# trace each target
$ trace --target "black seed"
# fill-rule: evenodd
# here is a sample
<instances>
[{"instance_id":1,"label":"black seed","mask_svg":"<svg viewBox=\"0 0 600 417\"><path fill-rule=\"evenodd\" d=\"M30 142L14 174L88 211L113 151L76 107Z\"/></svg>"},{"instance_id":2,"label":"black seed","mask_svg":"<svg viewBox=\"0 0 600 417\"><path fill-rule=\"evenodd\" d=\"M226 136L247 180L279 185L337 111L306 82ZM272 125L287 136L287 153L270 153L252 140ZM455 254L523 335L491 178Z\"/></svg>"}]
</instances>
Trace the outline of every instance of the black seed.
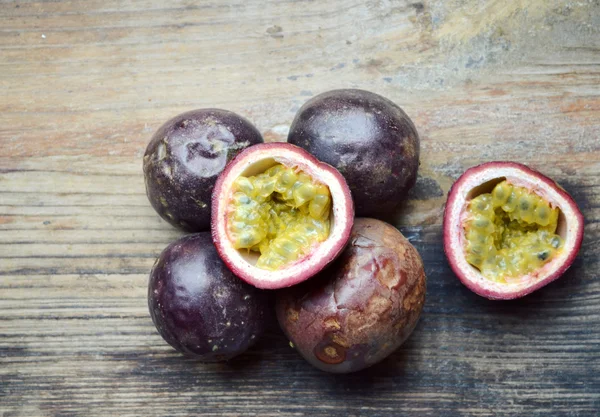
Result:
<instances>
[{"instance_id":1,"label":"black seed","mask_svg":"<svg viewBox=\"0 0 600 417\"><path fill-rule=\"evenodd\" d=\"M477 267L479 270L479 264L480 266L483 262L483 260L479 257L475 256L475 257L470 258L470 260L468 261L471 265Z\"/></svg>"},{"instance_id":2,"label":"black seed","mask_svg":"<svg viewBox=\"0 0 600 417\"><path fill-rule=\"evenodd\" d=\"M484 201L479 201L477 205L477 207L480 211L484 211L487 210L488 206L488 203Z\"/></svg>"},{"instance_id":3,"label":"black seed","mask_svg":"<svg viewBox=\"0 0 600 417\"><path fill-rule=\"evenodd\" d=\"M475 226L479 228L483 228L487 227L490 223L487 219L483 218L478 218L475 222Z\"/></svg>"},{"instance_id":4,"label":"black seed","mask_svg":"<svg viewBox=\"0 0 600 417\"><path fill-rule=\"evenodd\" d=\"M548 214L547 209L545 207L541 207L543 208L538 209L538 216L542 219L543 219L547 218Z\"/></svg>"},{"instance_id":5,"label":"black seed","mask_svg":"<svg viewBox=\"0 0 600 417\"><path fill-rule=\"evenodd\" d=\"M470 249L471 253L478 255L482 254L483 250L484 249L480 246L472 246Z\"/></svg>"},{"instance_id":6,"label":"black seed","mask_svg":"<svg viewBox=\"0 0 600 417\"><path fill-rule=\"evenodd\" d=\"M538 259L542 260L543 261L547 260L549 256L549 252L547 251L542 251L544 252L539 252L537 255Z\"/></svg>"},{"instance_id":7,"label":"black seed","mask_svg":"<svg viewBox=\"0 0 600 417\"><path fill-rule=\"evenodd\" d=\"M529 210L530 206L528 201L526 200L521 200L520 205L521 210L525 211Z\"/></svg>"},{"instance_id":8,"label":"black seed","mask_svg":"<svg viewBox=\"0 0 600 417\"><path fill-rule=\"evenodd\" d=\"M556 237L554 237L553 239L552 237L551 243L552 247L557 248L560 246L560 239Z\"/></svg>"}]
</instances>

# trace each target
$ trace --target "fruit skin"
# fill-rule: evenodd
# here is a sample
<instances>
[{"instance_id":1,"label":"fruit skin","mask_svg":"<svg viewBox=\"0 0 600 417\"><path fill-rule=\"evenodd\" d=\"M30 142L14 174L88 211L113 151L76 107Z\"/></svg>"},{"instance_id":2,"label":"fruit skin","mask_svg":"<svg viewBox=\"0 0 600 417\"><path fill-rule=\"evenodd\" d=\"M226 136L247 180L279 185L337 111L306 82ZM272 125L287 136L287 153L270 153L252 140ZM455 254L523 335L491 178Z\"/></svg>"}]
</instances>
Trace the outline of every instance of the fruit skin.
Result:
<instances>
[{"instance_id":1,"label":"fruit skin","mask_svg":"<svg viewBox=\"0 0 600 417\"><path fill-rule=\"evenodd\" d=\"M304 148L320 160L337 168L347 180L353 195L357 216L379 216L389 214L405 199L409 190L415 184L419 163L420 141L417 131L412 121L402 109L391 101L372 92L354 89L343 89L326 92L314 97L304 104L295 117L288 136L288 142Z\"/></svg>"},{"instance_id":2,"label":"fruit skin","mask_svg":"<svg viewBox=\"0 0 600 417\"><path fill-rule=\"evenodd\" d=\"M268 306L266 294L241 281L228 270L218 256L211 239L210 233L206 232L185 236L170 244L160 255L151 271L148 290L148 301L151 317L159 333L170 345L183 354L207 362L228 360L242 353L258 339L265 329Z\"/></svg>"},{"instance_id":3,"label":"fruit skin","mask_svg":"<svg viewBox=\"0 0 600 417\"><path fill-rule=\"evenodd\" d=\"M288 143L275 142L255 145L246 149L234 158L219 177L215 185L212 200L212 223L211 227L212 237L220 257L236 276L260 289L278 289L295 285L310 278L324 268L340 254L349 240L354 218L354 207L349 188L343 176L334 167L323 163L301 148ZM328 238L319 244L318 250L313 251L306 257L293 262L288 267L275 271L271 271L257 268L242 259L229 240L226 225L228 196L234 180L249 167L266 159L274 159L278 162L296 166L301 170L329 187L332 200L332 224Z\"/></svg>"},{"instance_id":4,"label":"fruit skin","mask_svg":"<svg viewBox=\"0 0 600 417\"><path fill-rule=\"evenodd\" d=\"M207 231L210 227L210 201L213 188L217 178L229 161L242 150L254 144L263 142L260 132L246 119L232 112L219 109L198 109L181 114L164 123L153 136L145 152L143 167L145 177L146 191L149 201L158 214L171 225L190 232Z\"/></svg>"},{"instance_id":5,"label":"fruit skin","mask_svg":"<svg viewBox=\"0 0 600 417\"><path fill-rule=\"evenodd\" d=\"M310 363L323 371L345 373L361 370L383 360L404 342L415 328L425 300L426 282L422 261L416 249L392 226L375 219L360 218L355 221L349 246L337 260L319 274L305 283L278 292L276 298L276 313L281 328L302 356Z\"/></svg>"},{"instance_id":6,"label":"fruit skin","mask_svg":"<svg viewBox=\"0 0 600 417\"><path fill-rule=\"evenodd\" d=\"M483 297L494 300L508 300L523 297L559 278L574 262L583 240L584 226L584 218L572 197L558 184L543 174L522 164L508 161L492 161L472 167L463 173L450 189L444 211L443 230L444 250L451 268L463 284L472 291ZM474 188L497 178L505 178L530 189L535 188L537 192L543 193L542 197L553 200L567 219L566 237L563 247L565 255L551 261L541 269L547 272L534 273L535 282L522 281L510 285L494 283L485 278L472 267L465 266L463 247L458 243L456 234L461 233L460 214L464 209L465 195Z\"/></svg>"}]
</instances>

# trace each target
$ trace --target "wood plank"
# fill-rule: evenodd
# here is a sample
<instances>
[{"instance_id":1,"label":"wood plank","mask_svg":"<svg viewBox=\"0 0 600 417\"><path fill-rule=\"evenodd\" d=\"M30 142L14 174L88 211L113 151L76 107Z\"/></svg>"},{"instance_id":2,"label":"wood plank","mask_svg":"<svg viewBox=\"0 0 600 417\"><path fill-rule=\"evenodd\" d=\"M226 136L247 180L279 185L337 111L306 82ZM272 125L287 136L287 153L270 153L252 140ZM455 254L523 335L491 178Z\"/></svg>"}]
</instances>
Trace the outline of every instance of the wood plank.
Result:
<instances>
[{"instance_id":1,"label":"wood plank","mask_svg":"<svg viewBox=\"0 0 600 417\"><path fill-rule=\"evenodd\" d=\"M389 0L203 0L199 1L117 0L0 0L0 416L244 416L377 417L407 415L430 416L596 416L600 407L600 142L600 8L597 1ZM289 345L272 316L267 334L248 352L230 363L202 364L181 357L160 338L149 317L146 297L148 273L158 253L182 234L155 215L145 195L141 162L148 139L164 121L182 111L203 107L222 107L240 113L256 124L268 141L283 141L296 112L307 99L323 91L344 87L362 88L380 93L402 106L414 121L421 135L421 162L418 183L397 215L390 219L420 251L428 277L426 306L414 334L393 356L368 370L346 376L325 374L309 366ZM441 229L443 208L450 186L466 168L491 159L520 161L552 177L574 196L586 219L584 244L575 263L561 279L520 300L493 303L469 292L453 275L444 256Z\"/></svg>"}]
</instances>

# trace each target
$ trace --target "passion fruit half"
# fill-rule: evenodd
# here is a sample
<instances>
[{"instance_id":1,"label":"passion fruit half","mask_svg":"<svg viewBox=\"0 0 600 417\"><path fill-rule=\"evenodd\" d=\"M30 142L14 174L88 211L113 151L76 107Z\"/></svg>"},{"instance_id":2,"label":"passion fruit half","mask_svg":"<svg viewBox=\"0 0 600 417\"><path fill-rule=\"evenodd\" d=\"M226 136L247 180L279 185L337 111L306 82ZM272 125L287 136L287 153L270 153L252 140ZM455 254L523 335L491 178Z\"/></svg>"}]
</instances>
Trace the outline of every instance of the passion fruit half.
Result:
<instances>
[{"instance_id":1,"label":"passion fruit half","mask_svg":"<svg viewBox=\"0 0 600 417\"><path fill-rule=\"evenodd\" d=\"M238 277L259 288L272 289L287 287L306 280L321 270L343 250L349 238L353 222L354 212L350 191L343 176L334 168L321 162L299 147L285 143L269 143L252 146L240 153L225 169L216 182L212 198L212 236L219 254L225 263Z\"/></svg>"},{"instance_id":2,"label":"passion fruit half","mask_svg":"<svg viewBox=\"0 0 600 417\"><path fill-rule=\"evenodd\" d=\"M573 263L583 239L584 219L574 200L563 188L546 176L521 164L510 162L490 162L468 169L451 188L445 210L443 227L445 252L452 269L464 285L479 295L491 299L512 299L524 296L559 278Z\"/></svg>"}]
</instances>

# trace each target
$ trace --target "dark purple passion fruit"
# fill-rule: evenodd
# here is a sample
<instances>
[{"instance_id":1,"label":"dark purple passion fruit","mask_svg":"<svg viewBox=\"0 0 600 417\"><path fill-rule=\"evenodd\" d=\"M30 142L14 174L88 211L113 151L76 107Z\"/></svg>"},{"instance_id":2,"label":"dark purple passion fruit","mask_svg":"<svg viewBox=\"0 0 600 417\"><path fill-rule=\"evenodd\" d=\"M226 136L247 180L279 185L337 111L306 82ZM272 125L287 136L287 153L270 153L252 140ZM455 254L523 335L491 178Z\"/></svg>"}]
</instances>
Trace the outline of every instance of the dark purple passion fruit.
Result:
<instances>
[{"instance_id":1,"label":"dark purple passion fruit","mask_svg":"<svg viewBox=\"0 0 600 417\"><path fill-rule=\"evenodd\" d=\"M415 184L419 162L420 143L417 131L412 121L402 109L391 101L377 94L362 90L344 89L330 91L316 96L304 104L297 114L291 126L288 138L288 142L304 148L318 159L333 166L341 172L349 184L353 197L357 216L376 216L389 214L406 198L408 190Z\"/></svg>"},{"instance_id":2,"label":"dark purple passion fruit","mask_svg":"<svg viewBox=\"0 0 600 417\"><path fill-rule=\"evenodd\" d=\"M379 220L361 218L355 220L349 245L336 261L309 281L277 293L276 308L278 320L282 329L300 354L310 363L321 370L337 373L345 373L361 370L382 360L399 347L408 337L415 327L424 304L426 289L426 279L421 258L416 250L397 229Z\"/></svg>"},{"instance_id":3,"label":"dark purple passion fruit","mask_svg":"<svg viewBox=\"0 0 600 417\"><path fill-rule=\"evenodd\" d=\"M244 352L259 338L265 329L268 306L266 294L240 280L229 271L219 257L212 242L210 233L204 232L183 237L169 245L161 254L151 271L148 290L148 300L151 317L159 333L170 345L183 354L208 362L227 360Z\"/></svg>"},{"instance_id":4,"label":"dark purple passion fruit","mask_svg":"<svg viewBox=\"0 0 600 417\"><path fill-rule=\"evenodd\" d=\"M178 115L161 126L152 138L146 149L143 165L147 196L152 206L161 217L174 226L187 231L206 231L210 229L211 197L212 191L217 178L229 161L242 150L254 144L263 142L260 132L246 119L232 112L218 109L200 109Z\"/></svg>"}]
</instances>

